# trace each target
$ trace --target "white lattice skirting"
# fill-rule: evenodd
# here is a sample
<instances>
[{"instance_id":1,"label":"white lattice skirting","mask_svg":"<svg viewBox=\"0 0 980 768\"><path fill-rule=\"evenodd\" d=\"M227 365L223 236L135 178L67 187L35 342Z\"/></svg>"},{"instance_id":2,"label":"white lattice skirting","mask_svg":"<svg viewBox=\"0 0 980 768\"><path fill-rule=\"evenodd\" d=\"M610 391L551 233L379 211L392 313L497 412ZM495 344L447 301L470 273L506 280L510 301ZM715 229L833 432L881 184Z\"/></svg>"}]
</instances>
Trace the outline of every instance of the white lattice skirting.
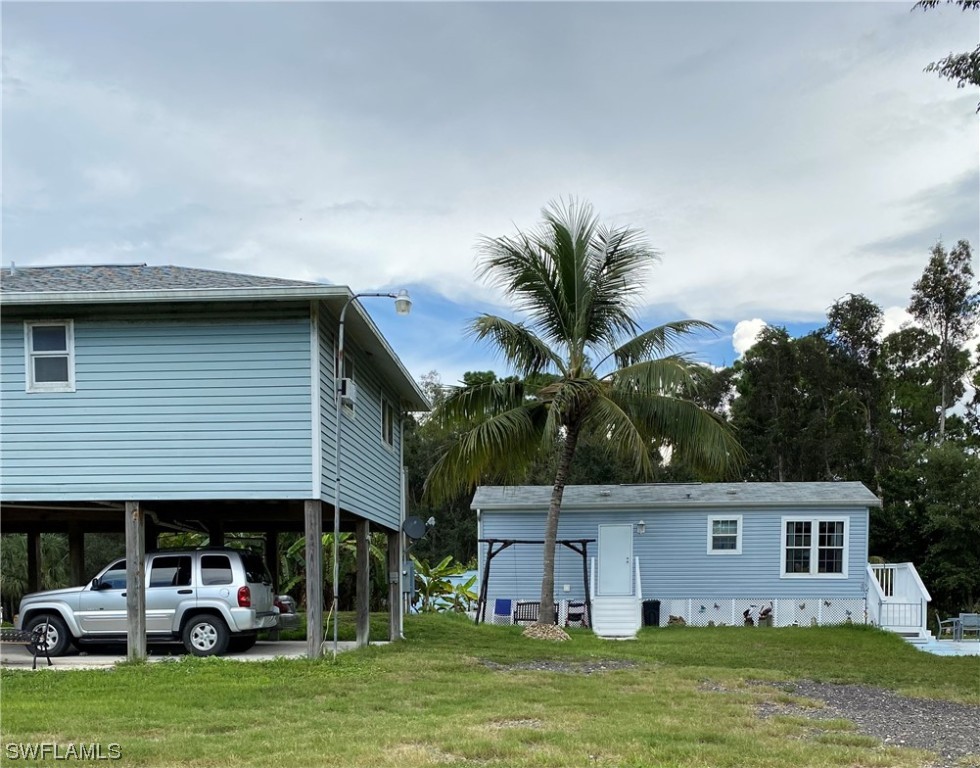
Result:
<instances>
[{"instance_id":1,"label":"white lattice skirting","mask_svg":"<svg viewBox=\"0 0 980 768\"><path fill-rule=\"evenodd\" d=\"M772 625L777 627L827 625L849 623L865 623L865 603L864 599L820 598L789 598L773 599L761 597L757 598L716 599L712 598L668 599L661 601L660 626L666 626L671 616L683 618L688 626L744 626L744 613L747 609L755 619L764 608L772 607Z\"/></svg>"}]
</instances>

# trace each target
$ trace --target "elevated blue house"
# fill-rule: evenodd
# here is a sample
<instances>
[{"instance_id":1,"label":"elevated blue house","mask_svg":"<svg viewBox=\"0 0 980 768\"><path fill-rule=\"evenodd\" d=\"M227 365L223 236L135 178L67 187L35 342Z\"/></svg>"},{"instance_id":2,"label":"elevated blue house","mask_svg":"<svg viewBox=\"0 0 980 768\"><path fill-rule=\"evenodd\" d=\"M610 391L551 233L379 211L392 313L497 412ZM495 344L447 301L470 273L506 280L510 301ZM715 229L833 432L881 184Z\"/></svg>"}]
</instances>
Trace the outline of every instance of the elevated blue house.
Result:
<instances>
[{"instance_id":1,"label":"elevated blue house","mask_svg":"<svg viewBox=\"0 0 980 768\"><path fill-rule=\"evenodd\" d=\"M673 617L689 625L739 625L768 615L775 626L870 622L909 635L926 634L928 594L911 564L872 566L868 563L869 509L881 503L862 483L701 483L615 486L566 486L557 537L573 545L556 548L555 599L564 617L570 604L591 603L589 622L599 636L633 637L643 622L642 605L659 606L659 616L648 610L647 619L663 625ZM480 572L484 574L488 553L494 552L488 577L484 577L488 608L540 599L542 545L543 534L551 486L479 487L471 504L478 514ZM585 541L586 563L576 550ZM499 612L504 622L516 615Z\"/></svg>"},{"instance_id":2,"label":"elevated blue house","mask_svg":"<svg viewBox=\"0 0 980 768\"><path fill-rule=\"evenodd\" d=\"M69 532L73 575L80 582L84 531L127 530L127 554L135 570L159 531L173 528L207 530L216 544L227 531L263 531L271 555L279 531L305 531L309 542L319 542L326 515L331 530L338 477L341 527L358 532L366 571L368 529L389 534L389 566L400 571L400 525L403 517L402 422L405 412L429 409L425 397L348 287L184 268L140 265L3 269L0 273L0 373L3 531L28 533L31 579L37 584L39 533L53 531ZM323 583L311 578L307 594L313 627L323 600ZM320 570L320 546L307 546L309 573ZM393 627L400 602L397 583L392 589ZM319 653L319 632L310 632L310 653ZM138 606L133 607L131 629L139 630Z\"/></svg>"}]
</instances>

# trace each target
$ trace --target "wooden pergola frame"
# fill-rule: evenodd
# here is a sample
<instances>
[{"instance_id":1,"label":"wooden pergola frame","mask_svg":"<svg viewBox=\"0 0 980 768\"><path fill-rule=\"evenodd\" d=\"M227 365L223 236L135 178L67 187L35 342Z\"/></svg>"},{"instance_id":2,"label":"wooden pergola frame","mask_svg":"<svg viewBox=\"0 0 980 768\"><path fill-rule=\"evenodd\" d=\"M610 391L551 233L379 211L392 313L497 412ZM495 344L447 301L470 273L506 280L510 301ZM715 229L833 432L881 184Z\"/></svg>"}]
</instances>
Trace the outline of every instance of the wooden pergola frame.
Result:
<instances>
[{"instance_id":1,"label":"wooden pergola frame","mask_svg":"<svg viewBox=\"0 0 980 768\"><path fill-rule=\"evenodd\" d=\"M485 618L490 570L491 563L494 557L513 545L524 544L544 545L543 540L507 539L488 538L478 540L478 542L488 544L476 614L475 623L485 622ZM583 571L583 583L587 615L591 619L592 611L588 572L587 547L588 543L595 543L596 539L558 539L555 544L564 546L582 557ZM495 550L495 545L500 545Z\"/></svg>"}]
</instances>

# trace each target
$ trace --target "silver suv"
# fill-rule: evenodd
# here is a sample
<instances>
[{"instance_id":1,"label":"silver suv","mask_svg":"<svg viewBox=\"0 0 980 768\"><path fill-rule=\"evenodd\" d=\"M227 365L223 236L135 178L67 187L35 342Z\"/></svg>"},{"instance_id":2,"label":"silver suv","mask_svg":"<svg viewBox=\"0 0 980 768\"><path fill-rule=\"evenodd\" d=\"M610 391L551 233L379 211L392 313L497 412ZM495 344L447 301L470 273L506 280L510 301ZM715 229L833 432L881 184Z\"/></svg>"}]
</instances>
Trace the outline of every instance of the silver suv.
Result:
<instances>
[{"instance_id":1,"label":"silver suv","mask_svg":"<svg viewBox=\"0 0 980 768\"><path fill-rule=\"evenodd\" d=\"M157 551L146 555L146 629L148 642L181 641L189 653L199 656L220 655L227 650L243 651L255 644L258 630L276 628L279 610L274 606L270 576L261 557L249 552L226 548ZM127 622L126 595L126 562L124 558L110 564L84 586L28 594L21 600L17 628L29 630L46 623L48 650L51 656L62 655L73 645L86 641L108 642L126 640Z\"/></svg>"}]
</instances>

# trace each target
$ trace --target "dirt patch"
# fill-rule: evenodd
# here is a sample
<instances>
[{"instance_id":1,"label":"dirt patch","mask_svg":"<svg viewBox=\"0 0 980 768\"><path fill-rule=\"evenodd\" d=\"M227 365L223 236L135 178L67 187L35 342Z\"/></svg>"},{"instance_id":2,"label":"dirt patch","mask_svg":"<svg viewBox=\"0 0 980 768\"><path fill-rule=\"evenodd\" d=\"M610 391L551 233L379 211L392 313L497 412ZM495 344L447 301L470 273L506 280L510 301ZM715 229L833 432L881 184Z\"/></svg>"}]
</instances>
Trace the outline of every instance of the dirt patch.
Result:
<instances>
[{"instance_id":1,"label":"dirt patch","mask_svg":"<svg viewBox=\"0 0 980 768\"><path fill-rule=\"evenodd\" d=\"M538 729L542 728L544 724L542 720L531 718L526 718L522 719L514 719L493 721L487 724L487 728L491 730L497 730L523 728L528 729Z\"/></svg>"},{"instance_id":2,"label":"dirt patch","mask_svg":"<svg viewBox=\"0 0 980 768\"><path fill-rule=\"evenodd\" d=\"M571 662L552 660L535 660L510 664L502 664L487 660L480 662L486 667L495 671L536 671L586 675L636 667L636 662L625 660L598 660L587 662Z\"/></svg>"}]
</instances>

